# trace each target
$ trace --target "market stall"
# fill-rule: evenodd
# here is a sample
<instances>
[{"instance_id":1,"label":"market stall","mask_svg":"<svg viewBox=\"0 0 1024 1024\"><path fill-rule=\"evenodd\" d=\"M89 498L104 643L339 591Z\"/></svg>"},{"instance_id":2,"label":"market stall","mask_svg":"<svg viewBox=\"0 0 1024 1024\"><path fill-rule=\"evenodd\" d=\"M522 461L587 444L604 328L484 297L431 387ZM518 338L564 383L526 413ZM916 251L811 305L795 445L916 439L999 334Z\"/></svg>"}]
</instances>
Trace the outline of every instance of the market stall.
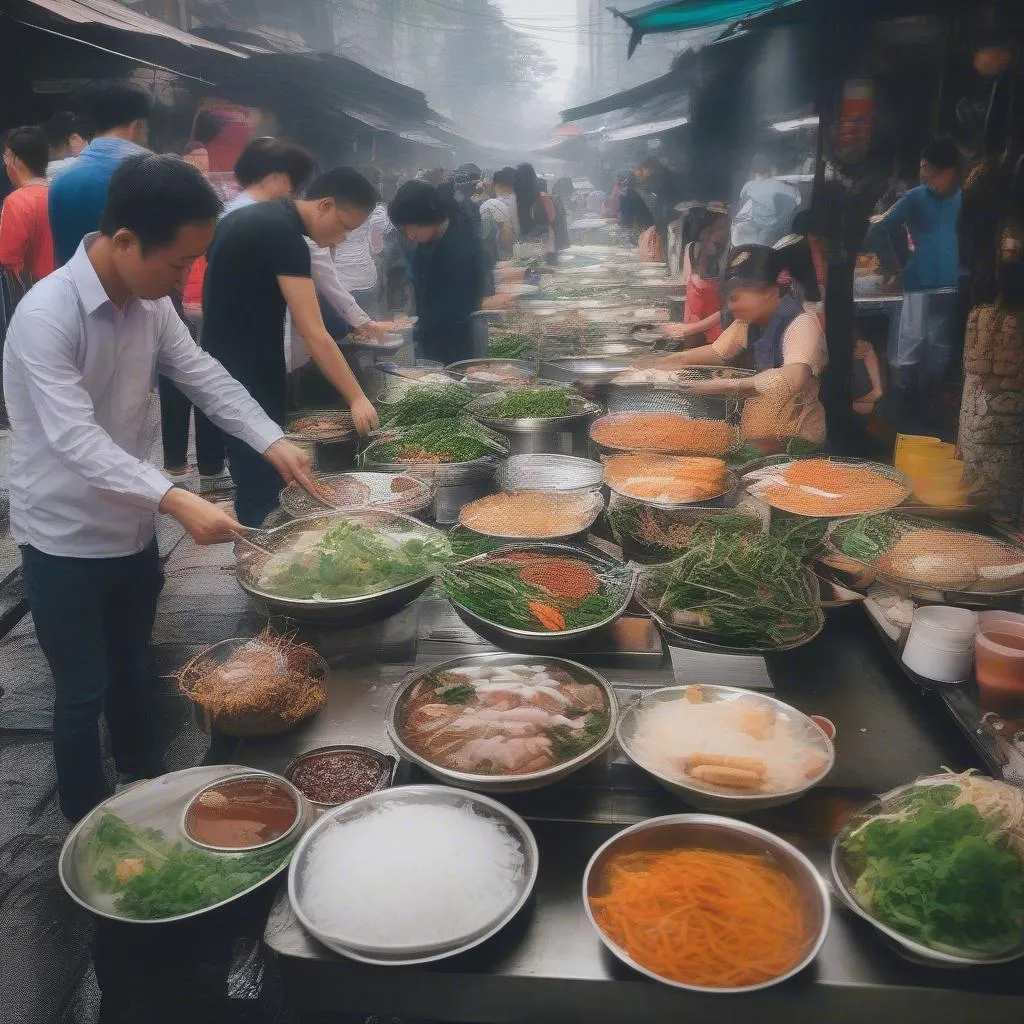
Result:
<instances>
[{"instance_id":1,"label":"market stall","mask_svg":"<svg viewBox=\"0 0 1024 1024\"><path fill-rule=\"evenodd\" d=\"M73 899L124 931L198 916L212 929L231 905L271 906L263 937L281 972L288 1004L312 1012L380 1012L465 1022L642 1022L698 1011L726 1021L774 1012L790 1022L926 1015L938 1022L1021 1012L1024 984L1012 961L1024 954L1021 779L967 737L982 712L964 655L987 644L1006 649L1024 586L1024 550L1013 540L955 528L948 516L982 514L977 501L925 507L916 476L891 466L793 453L795 439L740 399L704 398L698 385L743 369L663 373L638 367L662 342L664 274L625 251L586 247L540 283L497 330L500 354L445 369L394 367L376 400L382 427L361 446L358 471L322 474L312 495L290 488L262 530L247 530L234 549L236 579L275 628L202 651L179 671L179 686L220 739L221 765L175 773L118 794L80 822L63 850L61 878ZM315 449L337 440L340 418L318 410L289 425ZM899 850L917 842L943 869L922 874ZM929 561L928 543L940 533L959 541L958 556ZM942 679L974 710L949 717ZM908 674L914 630L897 628L908 613L925 658ZM896 806L871 800L927 776L936 782L893 795ZM918 614L930 604L957 614L949 624ZM1000 688L1010 729L1013 680ZM999 777L942 774L981 767ZM1012 676L1014 651L995 650Z\"/></svg>"}]
</instances>

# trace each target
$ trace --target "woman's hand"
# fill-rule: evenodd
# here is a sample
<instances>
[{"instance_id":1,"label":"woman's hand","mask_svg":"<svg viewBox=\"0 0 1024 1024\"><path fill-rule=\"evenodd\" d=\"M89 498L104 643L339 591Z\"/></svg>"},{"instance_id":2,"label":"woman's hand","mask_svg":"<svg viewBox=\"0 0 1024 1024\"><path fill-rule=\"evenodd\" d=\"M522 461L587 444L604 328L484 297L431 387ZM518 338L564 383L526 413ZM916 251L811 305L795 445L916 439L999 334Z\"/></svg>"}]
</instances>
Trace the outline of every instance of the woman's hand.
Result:
<instances>
[{"instance_id":1,"label":"woman's hand","mask_svg":"<svg viewBox=\"0 0 1024 1024\"><path fill-rule=\"evenodd\" d=\"M356 430L362 437L379 428L379 421L377 411L369 400L364 396L351 403L350 410Z\"/></svg>"},{"instance_id":2,"label":"woman's hand","mask_svg":"<svg viewBox=\"0 0 1024 1024\"><path fill-rule=\"evenodd\" d=\"M277 471L287 484L296 483L309 493L315 493L315 483L313 479L311 459L307 452L287 440L281 439L270 446L264 453L264 457Z\"/></svg>"},{"instance_id":3,"label":"woman's hand","mask_svg":"<svg viewBox=\"0 0 1024 1024\"><path fill-rule=\"evenodd\" d=\"M686 382L684 387L687 394L699 396L718 397L728 397L736 392L735 381L726 379L724 380L715 380Z\"/></svg>"}]
</instances>

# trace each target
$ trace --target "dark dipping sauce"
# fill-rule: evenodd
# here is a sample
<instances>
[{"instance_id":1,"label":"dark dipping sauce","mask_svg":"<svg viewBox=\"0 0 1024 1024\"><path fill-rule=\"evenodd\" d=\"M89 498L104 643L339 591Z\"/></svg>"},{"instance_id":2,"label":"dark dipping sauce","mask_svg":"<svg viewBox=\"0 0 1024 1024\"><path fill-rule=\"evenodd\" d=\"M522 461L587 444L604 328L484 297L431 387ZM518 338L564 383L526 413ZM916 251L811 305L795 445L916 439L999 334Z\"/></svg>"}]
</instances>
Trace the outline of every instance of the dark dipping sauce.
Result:
<instances>
[{"instance_id":1,"label":"dark dipping sauce","mask_svg":"<svg viewBox=\"0 0 1024 1024\"><path fill-rule=\"evenodd\" d=\"M299 761L290 774L290 780L303 794L306 798L317 803L335 805L344 803L374 791L381 787L391 769L386 761L379 756L355 750L335 750L307 756Z\"/></svg>"},{"instance_id":2,"label":"dark dipping sauce","mask_svg":"<svg viewBox=\"0 0 1024 1024\"><path fill-rule=\"evenodd\" d=\"M185 829L190 837L201 844L222 849L239 850L260 846L274 841L287 833L295 822L298 810L294 795L273 779L249 779L225 782L209 788L189 806L185 820Z\"/></svg>"}]
</instances>

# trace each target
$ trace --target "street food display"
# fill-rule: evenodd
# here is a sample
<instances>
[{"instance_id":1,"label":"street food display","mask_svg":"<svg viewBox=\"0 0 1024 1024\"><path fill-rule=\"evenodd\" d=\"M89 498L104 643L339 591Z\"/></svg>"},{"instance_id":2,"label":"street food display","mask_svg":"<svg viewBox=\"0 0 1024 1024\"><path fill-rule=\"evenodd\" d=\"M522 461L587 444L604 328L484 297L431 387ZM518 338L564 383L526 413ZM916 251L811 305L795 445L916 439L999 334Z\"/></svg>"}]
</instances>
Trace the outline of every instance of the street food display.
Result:
<instances>
[{"instance_id":1,"label":"street food display","mask_svg":"<svg viewBox=\"0 0 1024 1024\"><path fill-rule=\"evenodd\" d=\"M593 492L552 494L536 491L522 491L513 494L503 493L481 498L463 507L459 521L464 527L488 536L512 539L550 539L570 537L587 530L593 523L603 506L601 498Z\"/></svg>"},{"instance_id":2,"label":"street food display","mask_svg":"<svg viewBox=\"0 0 1024 1024\"><path fill-rule=\"evenodd\" d=\"M688 455L720 456L733 448L737 441L735 429L726 422L718 420L690 419L679 413L645 412L611 414L597 420L591 427L591 438L600 447L613 451L636 451Z\"/></svg>"},{"instance_id":3,"label":"street food display","mask_svg":"<svg viewBox=\"0 0 1024 1024\"><path fill-rule=\"evenodd\" d=\"M725 461L721 459L695 457L691 458L635 454L612 456L605 459L604 480L612 489L628 497L664 504L680 504L700 502L719 497L730 489L731 482Z\"/></svg>"}]
</instances>

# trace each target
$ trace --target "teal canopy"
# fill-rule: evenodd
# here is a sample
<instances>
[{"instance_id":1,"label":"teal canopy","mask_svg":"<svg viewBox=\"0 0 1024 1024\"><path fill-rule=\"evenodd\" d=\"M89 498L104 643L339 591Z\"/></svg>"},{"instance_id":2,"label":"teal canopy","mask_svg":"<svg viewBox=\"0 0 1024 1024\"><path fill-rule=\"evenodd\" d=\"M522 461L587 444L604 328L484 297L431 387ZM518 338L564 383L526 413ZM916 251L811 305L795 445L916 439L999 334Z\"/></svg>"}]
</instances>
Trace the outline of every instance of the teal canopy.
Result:
<instances>
[{"instance_id":1,"label":"teal canopy","mask_svg":"<svg viewBox=\"0 0 1024 1024\"><path fill-rule=\"evenodd\" d=\"M719 24L734 23L778 9L805 2L805 0L662 0L644 7L624 13L612 8L613 13L626 22L632 29L629 52L633 52L644 35L648 34L695 30Z\"/></svg>"}]
</instances>

